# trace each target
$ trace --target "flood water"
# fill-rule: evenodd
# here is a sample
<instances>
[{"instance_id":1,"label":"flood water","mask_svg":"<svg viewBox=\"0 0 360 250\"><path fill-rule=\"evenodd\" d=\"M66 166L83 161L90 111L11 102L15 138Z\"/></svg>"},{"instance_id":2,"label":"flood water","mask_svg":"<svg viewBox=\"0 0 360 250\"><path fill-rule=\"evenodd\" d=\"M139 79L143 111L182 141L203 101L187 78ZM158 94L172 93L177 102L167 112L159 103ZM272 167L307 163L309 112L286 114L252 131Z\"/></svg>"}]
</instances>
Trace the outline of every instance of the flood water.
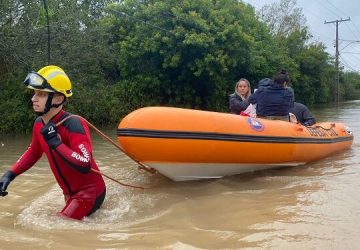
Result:
<instances>
[{"instance_id":1,"label":"flood water","mask_svg":"<svg viewBox=\"0 0 360 250\"><path fill-rule=\"evenodd\" d=\"M343 121L354 131L354 142L351 149L317 162L298 167L258 172L215 180L184 182L174 182L158 174L152 175L139 171L137 165L115 148L92 131L95 157L102 172L114 178L126 183L149 187L145 191L121 186L106 178L108 193L102 208L81 222L61 219L55 215L64 205L62 193L56 183L44 157L31 169L14 180L8 188L9 196L0 197L0 249L240 249L356 249L360 244L360 141L360 101L353 101L334 107L314 109L313 113L318 121ZM30 135L25 136L0 136L0 174L4 173L19 157L27 147L30 141ZM115 141L116 128L103 130Z\"/></svg>"}]
</instances>

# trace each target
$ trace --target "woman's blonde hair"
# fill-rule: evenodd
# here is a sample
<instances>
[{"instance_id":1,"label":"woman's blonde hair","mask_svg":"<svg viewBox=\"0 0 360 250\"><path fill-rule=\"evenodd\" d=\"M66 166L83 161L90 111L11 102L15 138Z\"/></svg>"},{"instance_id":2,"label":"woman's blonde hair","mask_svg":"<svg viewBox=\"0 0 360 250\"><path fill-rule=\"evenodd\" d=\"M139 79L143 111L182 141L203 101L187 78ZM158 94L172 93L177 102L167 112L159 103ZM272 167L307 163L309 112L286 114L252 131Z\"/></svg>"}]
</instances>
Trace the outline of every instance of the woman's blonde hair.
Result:
<instances>
[{"instance_id":1,"label":"woman's blonde hair","mask_svg":"<svg viewBox=\"0 0 360 250\"><path fill-rule=\"evenodd\" d=\"M235 93L240 96L243 100L248 99L251 94L251 87L250 83L247 79L243 78L241 78L237 83L236 81L235 88ZM247 82L246 83L248 87L248 91L246 95L246 96L241 95L237 90L238 87L241 81Z\"/></svg>"}]
</instances>

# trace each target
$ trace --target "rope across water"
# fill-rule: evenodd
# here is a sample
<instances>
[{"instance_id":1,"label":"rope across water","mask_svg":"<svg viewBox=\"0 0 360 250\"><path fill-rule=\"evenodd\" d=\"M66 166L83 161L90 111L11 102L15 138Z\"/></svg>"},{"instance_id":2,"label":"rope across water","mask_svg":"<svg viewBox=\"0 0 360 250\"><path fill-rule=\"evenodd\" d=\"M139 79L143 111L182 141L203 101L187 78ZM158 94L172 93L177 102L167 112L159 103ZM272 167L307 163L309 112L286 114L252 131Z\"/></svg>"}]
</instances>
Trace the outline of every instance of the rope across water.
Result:
<instances>
[{"instance_id":1,"label":"rope across water","mask_svg":"<svg viewBox=\"0 0 360 250\"><path fill-rule=\"evenodd\" d=\"M128 155L126 153L121 147L107 136L101 131L88 121L84 118L78 115L73 115L73 114L66 117L54 125L57 127L72 117L77 117L84 120L86 123L98 133L107 141L116 147L122 152L125 154L142 167L140 168L150 172L151 173L153 173L153 171L144 165L140 162ZM145 187L137 186L123 183L95 169L91 168L91 171L98 174L103 176L123 186L124 186L141 189L145 189Z\"/></svg>"}]
</instances>

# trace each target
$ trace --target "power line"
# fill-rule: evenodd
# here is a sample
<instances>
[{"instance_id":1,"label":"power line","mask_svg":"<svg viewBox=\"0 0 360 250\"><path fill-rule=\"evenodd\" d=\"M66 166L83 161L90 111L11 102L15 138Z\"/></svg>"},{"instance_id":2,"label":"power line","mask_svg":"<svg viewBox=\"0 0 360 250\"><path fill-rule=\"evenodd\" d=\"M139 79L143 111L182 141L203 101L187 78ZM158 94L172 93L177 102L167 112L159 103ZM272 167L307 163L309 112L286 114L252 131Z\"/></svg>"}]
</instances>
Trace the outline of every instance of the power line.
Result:
<instances>
[{"instance_id":1,"label":"power line","mask_svg":"<svg viewBox=\"0 0 360 250\"><path fill-rule=\"evenodd\" d=\"M344 51L346 52L342 52L342 54L360 54L360 52L352 52Z\"/></svg>"},{"instance_id":2,"label":"power line","mask_svg":"<svg viewBox=\"0 0 360 250\"><path fill-rule=\"evenodd\" d=\"M46 1L47 0L43 0L44 7L45 9L47 25L47 37L48 53L48 65L50 65L51 55L50 37L50 27L48 9Z\"/></svg>"},{"instance_id":3,"label":"power line","mask_svg":"<svg viewBox=\"0 0 360 250\"><path fill-rule=\"evenodd\" d=\"M353 21L351 21L351 22L358 33L360 34L360 31Z\"/></svg>"},{"instance_id":4,"label":"power line","mask_svg":"<svg viewBox=\"0 0 360 250\"><path fill-rule=\"evenodd\" d=\"M342 60L342 64L348 68L355 72L359 72L359 71L355 69L351 66L350 66L348 62L344 60L344 58L340 56Z\"/></svg>"},{"instance_id":5,"label":"power line","mask_svg":"<svg viewBox=\"0 0 360 250\"><path fill-rule=\"evenodd\" d=\"M350 24L349 26L346 22L345 26L346 25L350 31L354 36L356 39L359 39L359 36L354 32L350 26Z\"/></svg>"},{"instance_id":6,"label":"power line","mask_svg":"<svg viewBox=\"0 0 360 250\"><path fill-rule=\"evenodd\" d=\"M339 11L346 15L348 15L346 13L337 7L328 0L326 0L329 4Z\"/></svg>"},{"instance_id":7,"label":"power line","mask_svg":"<svg viewBox=\"0 0 360 250\"><path fill-rule=\"evenodd\" d=\"M318 2L321 7L327 10L332 14L336 16L340 17L338 14L329 8L328 9L327 5L323 4L316 0L316 2Z\"/></svg>"},{"instance_id":8,"label":"power line","mask_svg":"<svg viewBox=\"0 0 360 250\"><path fill-rule=\"evenodd\" d=\"M142 23L149 26L154 28L157 29L164 31L173 35L176 36L176 34L172 31L166 29L156 25L146 20L140 19L142 18L137 18L122 11L114 10L116 9L111 9L111 11L121 15L124 16L128 17L134 20Z\"/></svg>"},{"instance_id":9,"label":"power line","mask_svg":"<svg viewBox=\"0 0 360 250\"><path fill-rule=\"evenodd\" d=\"M351 45L355 43L359 43L360 41L360 40L346 40L338 39L342 41L348 42L349 43L340 50L340 51Z\"/></svg>"}]
</instances>

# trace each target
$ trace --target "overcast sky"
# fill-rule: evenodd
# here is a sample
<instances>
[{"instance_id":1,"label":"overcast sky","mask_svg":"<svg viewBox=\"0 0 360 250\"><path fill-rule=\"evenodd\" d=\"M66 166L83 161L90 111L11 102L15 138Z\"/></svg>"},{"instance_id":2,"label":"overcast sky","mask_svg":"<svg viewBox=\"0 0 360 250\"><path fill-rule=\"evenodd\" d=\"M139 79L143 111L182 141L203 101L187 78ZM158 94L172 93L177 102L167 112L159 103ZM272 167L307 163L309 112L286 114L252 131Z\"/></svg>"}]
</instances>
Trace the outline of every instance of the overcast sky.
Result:
<instances>
[{"instance_id":1,"label":"overcast sky","mask_svg":"<svg viewBox=\"0 0 360 250\"><path fill-rule=\"evenodd\" d=\"M332 21L350 18L350 21L340 22L338 27L339 35L339 41L340 63L346 70L356 71L360 73L360 0L297 0L297 7L301 8L303 13L307 20L307 24L313 37L313 40L322 42L327 46L327 50L331 55L335 56L335 50L334 43L336 35L336 24L324 24L325 21L329 22ZM260 10L262 6L276 2L280 2L280 0L242 0L254 6L256 10Z\"/></svg>"}]
</instances>

